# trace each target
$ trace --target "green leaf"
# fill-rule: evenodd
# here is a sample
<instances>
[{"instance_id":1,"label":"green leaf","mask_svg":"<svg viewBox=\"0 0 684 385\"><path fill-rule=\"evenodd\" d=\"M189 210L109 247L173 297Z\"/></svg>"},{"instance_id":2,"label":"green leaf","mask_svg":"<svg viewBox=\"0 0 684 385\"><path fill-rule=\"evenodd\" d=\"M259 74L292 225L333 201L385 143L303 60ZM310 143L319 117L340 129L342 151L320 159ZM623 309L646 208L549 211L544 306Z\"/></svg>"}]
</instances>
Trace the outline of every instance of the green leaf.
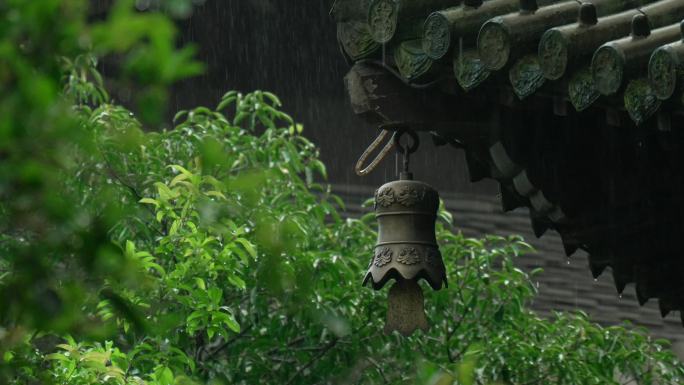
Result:
<instances>
[{"instance_id":1,"label":"green leaf","mask_svg":"<svg viewBox=\"0 0 684 385\"><path fill-rule=\"evenodd\" d=\"M179 219L173 221L171 226L169 230L169 235L175 235L178 231L180 227L181 223L181 220Z\"/></svg>"},{"instance_id":2,"label":"green leaf","mask_svg":"<svg viewBox=\"0 0 684 385\"><path fill-rule=\"evenodd\" d=\"M157 200L150 198L143 198L139 200L140 203L151 204L152 204L156 207L160 206L159 205L159 203Z\"/></svg>"},{"instance_id":3,"label":"green leaf","mask_svg":"<svg viewBox=\"0 0 684 385\"><path fill-rule=\"evenodd\" d=\"M163 366L159 366L155 371L155 379L158 385L173 385L174 377L173 373L170 368Z\"/></svg>"},{"instance_id":4,"label":"green leaf","mask_svg":"<svg viewBox=\"0 0 684 385\"><path fill-rule=\"evenodd\" d=\"M206 194L204 195L221 198L225 200L227 200L227 198L224 194L219 191L208 191L204 193Z\"/></svg>"},{"instance_id":5,"label":"green leaf","mask_svg":"<svg viewBox=\"0 0 684 385\"><path fill-rule=\"evenodd\" d=\"M273 106L278 107L282 106L282 102L280 100L275 94L268 92L263 92L263 95L267 97L267 98L271 100Z\"/></svg>"},{"instance_id":6,"label":"green leaf","mask_svg":"<svg viewBox=\"0 0 684 385\"><path fill-rule=\"evenodd\" d=\"M229 282L235 286L241 289L245 289L246 288L246 284L244 280L243 280L239 277L234 275L230 275L228 278Z\"/></svg>"},{"instance_id":7,"label":"green leaf","mask_svg":"<svg viewBox=\"0 0 684 385\"><path fill-rule=\"evenodd\" d=\"M208 295L212 303L217 305L220 304L222 296L223 295L222 290L216 287L213 287L208 290Z\"/></svg>"},{"instance_id":8,"label":"green leaf","mask_svg":"<svg viewBox=\"0 0 684 385\"><path fill-rule=\"evenodd\" d=\"M53 353L45 356L46 359L50 360L54 360L69 361L71 358L64 355L65 354L59 353ZM10 362L6 360L5 362Z\"/></svg>"},{"instance_id":9,"label":"green leaf","mask_svg":"<svg viewBox=\"0 0 684 385\"><path fill-rule=\"evenodd\" d=\"M235 241L236 242L242 245L252 258L256 258L257 254L256 250L251 242L244 238L236 238Z\"/></svg>"},{"instance_id":10,"label":"green leaf","mask_svg":"<svg viewBox=\"0 0 684 385\"><path fill-rule=\"evenodd\" d=\"M212 315L214 319L226 325L230 329L234 332L239 333L241 329L239 324L234 318L231 314L220 312L213 312Z\"/></svg>"},{"instance_id":11,"label":"green leaf","mask_svg":"<svg viewBox=\"0 0 684 385\"><path fill-rule=\"evenodd\" d=\"M160 182L153 183L157 188L158 193L161 199L165 201L169 201L174 199L178 197L179 193L176 191L171 190L169 187L164 184Z\"/></svg>"},{"instance_id":12,"label":"green leaf","mask_svg":"<svg viewBox=\"0 0 684 385\"><path fill-rule=\"evenodd\" d=\"M319 160L316 159L311 162L313 168L317 171L318 171L321 176L325 179L328 179L327 170L324 164Z\"/></svg>"},{"instance_id":13,"label":"green leaf","mask_svg":"<svg viewBox=\"0 0 684 385\"><path fill-rule=\"evenodd\" d=\"M172 187L185 180L189 178L190 177L186 174L179 174L173 178L169 184Z\"/></svg>"},{"instance_id":14,"label":"green leaf","mask_svg":"<svg viewBox=\"0 0 684 385\"><path fill-rule=\"evenodd\" d=\"M180 110L174 115L173 120L174 123L178 123L179 120L188 114L188 111L184 110Z\"/></svg>"},{"instance_id":15,"label":"green leaf","mask_svg":"<svg viewBox=\"0 0 684 385\"><path fill-rule=\"evenodd\" d=\"M206 316L206 312L203 310L194 310L186 319L186 323L190 324L193 321Z\"/></svg>"}]
</instances>

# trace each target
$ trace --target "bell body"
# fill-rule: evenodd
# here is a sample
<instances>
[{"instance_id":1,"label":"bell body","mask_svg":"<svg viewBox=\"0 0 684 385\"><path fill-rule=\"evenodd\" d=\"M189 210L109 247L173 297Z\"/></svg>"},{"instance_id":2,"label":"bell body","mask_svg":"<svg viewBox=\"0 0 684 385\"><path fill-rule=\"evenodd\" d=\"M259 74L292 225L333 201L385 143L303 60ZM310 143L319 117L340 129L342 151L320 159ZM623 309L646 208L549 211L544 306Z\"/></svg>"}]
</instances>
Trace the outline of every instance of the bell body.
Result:
<instances>
[{"instance_id":1,"label":"bell body","mask_svg":"<svg viewBox=\"0 0 684 385\"><path fill-rule=\"evenodd\" d=\"M438 290L446 283L446 273L435 235L435 222L440 200L437 191L427 184L412 180L410 173L402 173L401 179L387 183L378 189L375 196L375 207L378 224L378 238L374 251L374 255L364 280L364 285L371 280L374 290L379 290L390 280L414 280L425 279L433 289Z\"/></svg>"}]
</instances>

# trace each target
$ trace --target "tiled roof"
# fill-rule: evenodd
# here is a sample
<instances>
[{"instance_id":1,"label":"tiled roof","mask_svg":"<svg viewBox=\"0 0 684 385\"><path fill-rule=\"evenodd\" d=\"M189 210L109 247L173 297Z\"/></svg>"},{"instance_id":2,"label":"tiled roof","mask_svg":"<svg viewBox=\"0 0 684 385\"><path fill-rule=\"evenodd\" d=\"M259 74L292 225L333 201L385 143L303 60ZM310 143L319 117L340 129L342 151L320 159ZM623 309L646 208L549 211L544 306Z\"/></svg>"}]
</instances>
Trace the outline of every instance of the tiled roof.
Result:
<instances>
[{"instance_id":1,"label":"tiled roof","mask_svg":"<svg viewBox=\"0 0 684 385\"><path fill-rule=\"evenodd\" d=\"M662 314L684 309L684 258L681 251L684 232L684 132L677 128L684 125L684 45L679 21L684 18L683 0L536 0L337 0L331 13L337 23L339 43L352 68L345 79L354 113L379 126L400 123L414 130L431 132L436 143L465 150L471 182L491 177L500 183L502 204L505 211L528 206L534 234L540 235L550 228L558 231L567 256L579 250L587 251L590 271L597 277L609 266L618 292L634 282L639 303L656 297Z\"/></svg>"},{"instance_id":2,"label":"tiled roof","mask_svg":"<svg viewBox=\"0 0 684 385\"><path fill-rule=\"evenodd\" d=\"M598 102L600 95L610 96L602 102L625 108L635 122L640 123L651 117L665 100L681 97L680 86L684 64L684 44L679 23L684 17L684 2L677 0L594 0L590 2L546 0L352 0L338 0L331 13L338 22L338 37L344 53L350 60L377 59L396 69L407 82L418 84L443 77L453 77L464 91L472 90L494 77L498 79L488 85L508 85L521 100L539 91L568 99L579 112Z\"/></svg>"}]
</instances>

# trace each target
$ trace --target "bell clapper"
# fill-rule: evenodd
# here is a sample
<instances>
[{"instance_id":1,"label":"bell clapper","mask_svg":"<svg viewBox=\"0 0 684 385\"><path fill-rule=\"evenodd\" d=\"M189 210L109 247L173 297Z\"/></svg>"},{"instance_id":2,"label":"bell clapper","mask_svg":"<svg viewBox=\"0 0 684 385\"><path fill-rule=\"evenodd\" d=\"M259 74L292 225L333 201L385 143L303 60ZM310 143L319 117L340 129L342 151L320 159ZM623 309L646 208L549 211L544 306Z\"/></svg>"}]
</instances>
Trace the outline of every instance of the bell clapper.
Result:
<instances>
[{"instance_id":1,"label":"bell clapper","mask_svg":"<svg viewBox=\"0 0 684 385\"><path fill-rule=\"evenodd\" d=\"M416 329L420 329L426 332L429 327L427 319L424 310L424 298L422 290L419 285L415 280L406 280L400 279L391 288L389 292L387 317L384 329L384 334L389 334L395 330L405 336L410 336Z\"/></svg>"}]
</instances>

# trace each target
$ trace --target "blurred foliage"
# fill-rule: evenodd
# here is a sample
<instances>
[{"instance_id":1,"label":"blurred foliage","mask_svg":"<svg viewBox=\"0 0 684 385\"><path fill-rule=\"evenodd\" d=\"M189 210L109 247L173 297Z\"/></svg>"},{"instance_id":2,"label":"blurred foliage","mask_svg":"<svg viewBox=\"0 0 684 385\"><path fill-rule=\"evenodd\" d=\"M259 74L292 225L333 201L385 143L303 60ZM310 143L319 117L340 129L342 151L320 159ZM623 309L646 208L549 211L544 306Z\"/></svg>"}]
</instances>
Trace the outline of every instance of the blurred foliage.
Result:
<instances>
[{"instance_id":1,"label":"blurred foliage","mask_svg":"<svg viewBox=\"0 0 684 385\"><path fill-rule=\"evenodd\" d=\"M84 3L76 1L7 1L0 8L8 22L0 24L0 217L0 383L27 384L341 384L612 384L631 377L641 384L680 384L684 369L664 342L650 340L645 331L619 327L604 328L590 322L585 314L557 314L550 320L540 319L526 307L536 293L533 276L514 267L514 257L531 249L519 237L468 239L450 230L451 216L441 207L437 231L452 287L436 292L425 290L432 330L409 338L381 334L386 295L359 286L376 236L371 214L359 219L342 218L343 203L318 181L326 179L326 170L314 145L302 136L303 127L281 110L281 101L270 92L227 93L215 109L202 107L176 113L172 129L150 132L143 128L161 121L163 108L147 108L147 93L163 97L167 84L202 69L192 58L192 50L175 47L172 22L159 12L135 12L131 2L117 2L106 21L86 24ZM98 59L113 53L124 69L116 80L143 88L138 116L112 101L96 68Z\"/></svg>"}]
</instances>

